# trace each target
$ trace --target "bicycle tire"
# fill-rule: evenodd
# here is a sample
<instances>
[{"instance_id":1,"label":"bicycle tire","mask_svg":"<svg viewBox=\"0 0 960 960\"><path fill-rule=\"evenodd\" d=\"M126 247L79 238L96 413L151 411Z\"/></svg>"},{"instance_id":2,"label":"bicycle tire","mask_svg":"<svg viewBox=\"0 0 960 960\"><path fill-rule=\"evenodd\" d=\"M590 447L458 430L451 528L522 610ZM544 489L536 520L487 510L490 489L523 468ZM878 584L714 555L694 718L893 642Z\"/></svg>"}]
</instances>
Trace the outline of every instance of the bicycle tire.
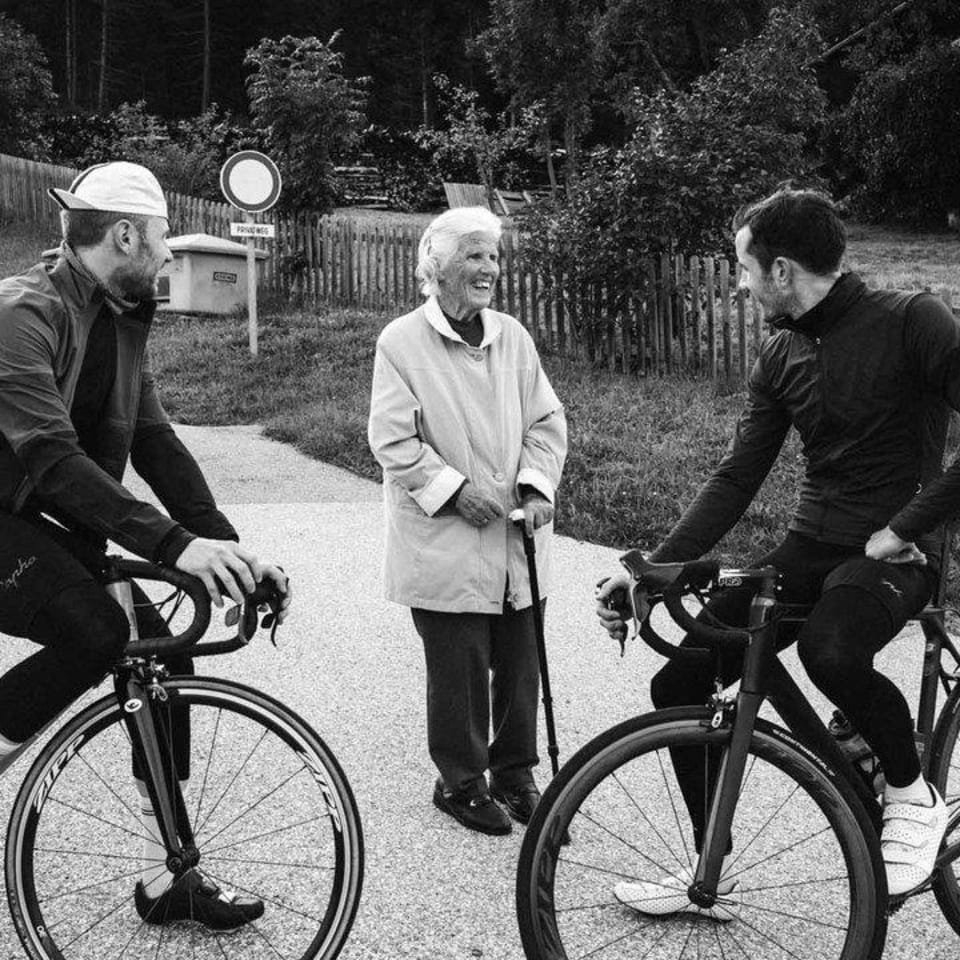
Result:
<instances>
[{"instance_id":1,"label":"bicycle tire","mask_svg":"<svg viewBox=\"0 0 960 960\"><path fill-rule=\"evenodd\" d=\"M737 881L736 891L720 901L732 910L721 923L692 907L667 915L645 914L619 903L612 891L617 881L651 881L696 864L688 818L672 769L670 747L723 748L730 741L731 729L711 729L712 712L704 708L676 708L633 718L603 733L574 754L546 790L524 837L517 871L516 900L522 942L527 960L619 960L626 957L797 958L875 960L882 953L886 932L886 886L877 838L866 811L848 783L782 729L760 719L754 731L732 831L734 850L726 878ZM568 830L571 844L561 843Z\"/></svg>"},{"instance_id":2,"label":"bicycle tire","mask_svg":"<svg viewBox=\"0 0 960 960\"><path fill-rule=\"evenodd\" d=\"M134 887L142 872L142 835L137 791L131 782L130 741L116 696L107 696L88 707L59 731L37 757L17 795L7 833L5 868L9 904L18 935L31 960L133 960L137 958L275 958L331 960L338 955L351 928L359 902L363 872L363 842L359 815L350 786L333 754L318 735L293 711L261 692L234 682L204 677L172 677L162 683L170 706L189 706L191 730L191 775L185 786L185 798L201 857L197 870L221 886L261 898L265 906L263 917L229 933L215 932L189 920L160 926L143 922L134 907Z\"/></svg>"},{"instance_id":3,"label":"bicycle tire","mask_svg":"<svg viewBox=\"0 0 960 960\"><path fill-rule=\"evenodd\" d=\"M956 687L947 698L940 713L930 747L929 779L936 787L947 804L950 818L944 844L955 843L960 837L960 826L957 822L960 803L960 757L957 753L957 742L960 735L960 687ZM944 917L955 931L960 935L960 878L957 873L957 860L944 865L934 872L932 883L933 891Z\"/></svg>"}]
</instances>

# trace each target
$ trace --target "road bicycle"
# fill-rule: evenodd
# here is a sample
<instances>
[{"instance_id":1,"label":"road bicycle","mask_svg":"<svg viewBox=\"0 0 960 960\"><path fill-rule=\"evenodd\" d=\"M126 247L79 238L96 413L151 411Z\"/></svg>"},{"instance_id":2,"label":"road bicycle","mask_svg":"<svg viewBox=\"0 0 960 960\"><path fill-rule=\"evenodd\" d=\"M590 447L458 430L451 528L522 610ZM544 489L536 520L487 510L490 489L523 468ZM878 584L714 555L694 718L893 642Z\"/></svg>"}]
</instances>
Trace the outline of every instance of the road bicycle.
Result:
<instances>
[{"instance_id":1,"label":"road bicycle","mask_svg":"<svg viewBox=\"0 0 960 960\"><path fill-rule=\"evenodd\" d=\"M223 958L303 960L336 958L349 932L359 903L363 870L363 844L359 814L351 788L335 756L311 727L287 706L249 686L207 676L170 676L162 661L174 653L188 652L193 658L227 653L247 644L258 628L259 613L270 608L261 625L275 628L279 597L265 581L227 621L238 625L234 638L201 642L211 619L210 599L200 579L143 561L107 557L103 577L110 593L122 600L133 582L168 584L150 589L167 593L154 604L171 628L186 620L185 597L192 603L192 617L182 631L170 637L132 639L113 671L113 692L89 705L54 734L36 757L16 797L7 833L4 869L10 910L23 947L32 960L123 960L138 958ZM135 757L160 829L171 885L193 870L218 885L262 900L263 916L230 932L214 931L190 920L166 924L162 916L140 918L133 893L142 870L143 825L131 766Z\"/></svg>"},{"instance_id":2,"label":"road bicycle","mask_svg":"<svg viewBox=\"0 0 960 960\"><path fill-rule=\"evenodd\" d=\"M799 624L810 609L778 603L775 568L721 569L717 563L651 564L635 551L623 559L632 572L632 600L641 638L666 657L719 657L734 644L746 649L738 693L725 693L718 681L709 705L658 710L624 721L594 739L572 756L546 790L525 833L517 871L516 902L523 947L528 960L638 960L642 958L730 958L812 960L879 958L884 948L888 918L907 898L932 890L948 922L960 934L960 887L955 862L960 855L960 652L946 630L943 606L928 606L919 617L925 642L915 730L924 772L949 803L949 825L932 879L903 897L889 899L878 840L883 814L872 780L846 756L777 656L776 631L785 623ZM703 603L714 591L742 584L756 588L746 629L734 629L706 611L696 620L683 601L695 595ZM659 916L629 908L613 895L619 882L645 882L644 891L680 900L680 911ZM713 648L679 648L656 631L650 615L660 602L681 630ZM677 761L699 772L704 796L683 798L674 772ZM706 825L700 853L694 848L688 803L702 804ZM765 699L776 710L784 726L757 715ZM669 875L685 877L680 888L662 883ZM560 842L568 830L573 843Z\"/></svg>"}]
</instances>

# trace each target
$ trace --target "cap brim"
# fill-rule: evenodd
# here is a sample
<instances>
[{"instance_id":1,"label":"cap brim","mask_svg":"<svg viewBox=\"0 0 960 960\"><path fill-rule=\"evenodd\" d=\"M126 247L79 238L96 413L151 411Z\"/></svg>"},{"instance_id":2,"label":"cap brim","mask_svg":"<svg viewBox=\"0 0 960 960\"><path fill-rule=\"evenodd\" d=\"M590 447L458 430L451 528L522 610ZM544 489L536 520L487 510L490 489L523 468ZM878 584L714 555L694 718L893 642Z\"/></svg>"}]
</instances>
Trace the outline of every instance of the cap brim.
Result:
<instances>
[{"instance_id":1,"label":"cap brim","mask_svg":"<svg viewBox=\"0 0 960 960\"><path fill-rule=\"evenodd\" d=\"M52 197L63 209L72 210L90 210L97 209L89 203L77 197L66 190L52 187L48 189L48 195Z\"/></svg>"}]
</instances>

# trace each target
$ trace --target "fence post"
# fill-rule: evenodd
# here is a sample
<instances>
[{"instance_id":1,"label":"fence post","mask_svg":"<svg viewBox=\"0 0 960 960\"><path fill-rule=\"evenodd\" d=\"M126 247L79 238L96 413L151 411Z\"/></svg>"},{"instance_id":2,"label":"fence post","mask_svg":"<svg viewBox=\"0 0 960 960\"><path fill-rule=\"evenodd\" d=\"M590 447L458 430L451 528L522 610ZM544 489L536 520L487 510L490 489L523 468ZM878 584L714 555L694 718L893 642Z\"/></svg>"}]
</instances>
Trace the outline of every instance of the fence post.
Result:
<instances>
[{"instance_id":1,"label":"fence post","mask_svg":"<svg viewBox=\"0 0 960 960\"><path fill-rule=\"evenodd\" d=\"M685 276L684 265L682 256L678 254L674 260L674 267L672 273L672 279L674 287L674 294L673 298L675 322L679 341L681 369L685 371L688 369L687 318L685 287Z\"/></svg>"},{"instance_id":2,"label":"fence post","mask_svg":"<svg viewBox=\"0 0 960 960\"><path fill-rule=\"evenodd\" d=\"M693 353L693 370L698 373L702 370L701 355L701 323L702 317L701 306L700 263L698 256L691 256L689 263L689 281L691 305L691 334Z\"/></svg>"},{"instance_id":3,"label":"fence post","mask_svg":"<svg viewBox=\"0 0 960 960\"><path fill-rule=\"evenodd\" d=\"M720 260L720 294L722 325L722 331L724 358L723 357L725 378L729 381L732 371L731 314L730 268L728 260Z\"/></svg>"},{"instance_id":4,"label":"fence post","mask_svg":"<svg viewBox=\"0 0 960 960\"><path fill-rule=\"evenodd\" d=\"M663 318L663 331L664 335L663 348L666 372L670 374L673 370L673 313L672 304L673 298L672 265L668 254L662 254L660 261L662 290Z\"/></svg>"}]
</instances>

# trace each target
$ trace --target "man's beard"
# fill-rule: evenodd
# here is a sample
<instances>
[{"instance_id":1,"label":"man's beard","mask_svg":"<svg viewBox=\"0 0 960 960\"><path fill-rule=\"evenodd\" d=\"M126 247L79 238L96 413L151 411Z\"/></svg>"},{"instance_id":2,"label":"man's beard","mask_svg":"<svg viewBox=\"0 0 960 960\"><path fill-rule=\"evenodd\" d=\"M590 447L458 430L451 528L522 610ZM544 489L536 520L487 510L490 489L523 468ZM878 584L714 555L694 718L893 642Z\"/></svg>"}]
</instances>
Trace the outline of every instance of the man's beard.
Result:
<instances>
[{"instance_id":1,"label":"man's beard","mask_svg":"<svg viewBox=\"0 0 960 960\"><path fill-rule=\"evenodd\" d=\"M129 301L138 301L154 299L156 291L156 276L147 276L142 264L132 264L128 267L117 271L111 279L110 286L110 292L119 299Z\"/></svg>"}]
</instances>

